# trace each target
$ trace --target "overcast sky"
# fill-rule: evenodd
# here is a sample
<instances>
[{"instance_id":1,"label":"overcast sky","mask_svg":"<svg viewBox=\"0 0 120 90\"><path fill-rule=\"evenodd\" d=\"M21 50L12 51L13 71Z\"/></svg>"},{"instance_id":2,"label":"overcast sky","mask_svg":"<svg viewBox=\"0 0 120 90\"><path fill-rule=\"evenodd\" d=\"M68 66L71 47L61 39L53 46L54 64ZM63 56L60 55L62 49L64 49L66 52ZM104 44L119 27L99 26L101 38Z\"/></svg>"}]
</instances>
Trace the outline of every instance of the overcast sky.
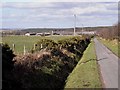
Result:
<instances>
[{"instance_id":1,"label":"overcast sky","mask_svg":"<svg viewBox=\"0 0 120 90\"><path fill-rule=\"evenodd\" d=\"M56 27L60 28L65 27L73 27L74 25L74 14L76 14L76 25L77 27L86 26L106 26L116 24L118 21L118 3L116 2L91 2L93 3L87 2L5 2L0 5L0 12L2 12L2 17L0 17L0 20L2 20L2 26L0 26L0 27L5 28L25 28L36 27L34 28L41 27L45 28L52 27Z\"/></svg>"}]
</instances>

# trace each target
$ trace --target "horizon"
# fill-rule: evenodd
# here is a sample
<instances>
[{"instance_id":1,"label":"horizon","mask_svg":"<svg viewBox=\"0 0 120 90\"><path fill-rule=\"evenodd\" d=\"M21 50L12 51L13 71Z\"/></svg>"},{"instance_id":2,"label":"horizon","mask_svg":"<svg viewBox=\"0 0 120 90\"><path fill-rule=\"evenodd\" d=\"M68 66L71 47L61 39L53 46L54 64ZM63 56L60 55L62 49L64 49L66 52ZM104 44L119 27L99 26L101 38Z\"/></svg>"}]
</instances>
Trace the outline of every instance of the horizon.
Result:
<instances>
[{"instance_id":1,"label":"horizon","mask_svg":"<svg viewBox=\"0 0 120 90\"><path fill-rule=\"evenodd\" d=\"M17 29L15 30L24 29L74 29L74 27L47 27L43 28L45 27L27 27L25 28L0 28L0 32L2 30L14 30ZM97 28L102 27L112 27L114 25L108 25L110 26L107 25L105 26L91 26L79 27L75 27L76 28L90 28L99 27Z\"/></svg>"}]
</instances>

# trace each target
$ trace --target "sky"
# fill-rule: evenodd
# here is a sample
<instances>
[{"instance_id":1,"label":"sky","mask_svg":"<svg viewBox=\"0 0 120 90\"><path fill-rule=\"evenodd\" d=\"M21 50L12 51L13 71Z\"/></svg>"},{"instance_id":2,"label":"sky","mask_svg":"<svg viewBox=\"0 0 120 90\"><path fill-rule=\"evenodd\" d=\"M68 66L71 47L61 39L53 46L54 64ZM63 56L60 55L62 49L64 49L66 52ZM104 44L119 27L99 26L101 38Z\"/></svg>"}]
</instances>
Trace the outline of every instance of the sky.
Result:
<instances>
[{"instance_id":1,"label":"sky","mask_svg":"<svg viewBox=\"0 0 120 90\"><path fill-rule=\"evenodd\" d=\"M0 22L2 22L2 24L0 24L0 27L5 28L57 28L74 27L74 23L75 19L74 15L76 15L76 27L80 27L85 26L83 27L104 26L110 26L116 24L118 21L118 2L32 2L32 0L28 2L15 2L15 0L12 2L7 2L7 0L5 1L0 4Z\"/></svg>"}]
</instances>

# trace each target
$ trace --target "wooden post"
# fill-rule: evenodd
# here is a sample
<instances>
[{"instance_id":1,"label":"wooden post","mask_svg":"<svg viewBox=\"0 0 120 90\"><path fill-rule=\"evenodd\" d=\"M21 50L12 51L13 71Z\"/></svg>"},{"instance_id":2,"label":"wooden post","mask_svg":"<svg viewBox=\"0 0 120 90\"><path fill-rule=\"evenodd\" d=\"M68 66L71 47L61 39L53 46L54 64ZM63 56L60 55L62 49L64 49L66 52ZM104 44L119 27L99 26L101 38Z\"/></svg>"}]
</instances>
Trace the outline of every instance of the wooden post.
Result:
<instances>
[{"instance_id":1,"label":"wooden post","mask_svg":"<svg viewBox=\"0 0 120 90\"><path fill-rule=\"evenodd\" d=\"M62 48L62 46L60 46L60 51Z\"/></svg>"},{"instance_id":2,"label":"wooden post","mask_svg":"<svg viewBox=\"0 0 120 90\"><path fill-rule=\"evenodd\" d=\"M13 52L15 52L15 44L13 44Z\"/></svg>"},{"instance_id":3,"label":"wooden post","mask_svg":"<svg viewBox=\"0 0 120 90\"><path fill-rule=\"evenodd\" d=\"M41 48L43 48L42 44L41 43Z\"/></svg>"}]
</instances>

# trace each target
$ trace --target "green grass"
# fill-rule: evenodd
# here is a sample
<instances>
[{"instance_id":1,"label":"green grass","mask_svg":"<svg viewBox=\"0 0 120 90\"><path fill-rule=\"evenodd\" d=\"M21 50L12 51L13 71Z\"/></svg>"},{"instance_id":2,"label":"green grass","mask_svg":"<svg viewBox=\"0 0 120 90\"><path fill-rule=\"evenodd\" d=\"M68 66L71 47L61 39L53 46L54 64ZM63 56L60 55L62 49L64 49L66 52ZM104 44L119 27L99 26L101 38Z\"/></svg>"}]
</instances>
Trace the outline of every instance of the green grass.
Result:
<instances>
[{"instance_id":1,"label":"green grass","mask_svg":"<svg viewBox=\"0 0 120 90\"><path fill-rule=\"evenodd\" d=\"M98 67L97 63L96 58L95 52L94 45L93 41L92 41L84 53L83 57L81 59L78 63L74 70L72 72L67 79L66 83L65 88L101 88L102 86L100 79Z\"/></svg>"},{"instance_id":2,"label":"green grass","mask_svg":"<svg viewBox=\"0 0 120 90\"><path fill-rule=\"evenodd\" d=\"M120 52L120 48L118 48L118 44L119 45L117 41L115 40L109 40L101 39L97 39L101 42L107 47L115 54L120 57L120 55L117 53Z\"/></svg>"},{"instance_id":3,"label":"green grass","mask_svg":"<svg viewBox=\"0 0 120 90\"><path fill-rule=\"evenodd\" d=\"M15 44L15 53L18 54L22 54L24 49L24 44L26 46L26 50L27 52L31 50L36 42L40 40L41 39L46 38L47 39L51 39L55 41L56 42L59 40L66 38L69 38L73 36L48 36L44 37L38 36L5 36L7 37L2 37L2 41L3 43L7 43L11 48L12 50L13 46L11 45Z\"/></svg>"}]
</instances>

